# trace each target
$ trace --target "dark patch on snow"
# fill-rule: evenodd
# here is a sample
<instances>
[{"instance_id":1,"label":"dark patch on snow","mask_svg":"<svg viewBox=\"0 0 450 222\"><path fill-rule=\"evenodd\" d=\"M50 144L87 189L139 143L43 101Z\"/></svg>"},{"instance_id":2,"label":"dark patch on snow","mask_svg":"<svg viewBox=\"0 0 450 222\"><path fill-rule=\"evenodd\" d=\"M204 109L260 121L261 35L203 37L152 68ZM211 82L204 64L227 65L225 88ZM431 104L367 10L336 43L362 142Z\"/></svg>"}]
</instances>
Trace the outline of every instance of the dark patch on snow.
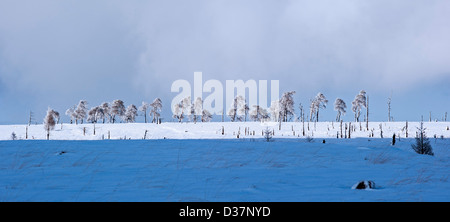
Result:
<instances>
[{"instance_id":1,"label":"dark patch on snow","mask_svg":"<svg viewBox=\"0 0 450 222\"><path fill-rule=\"evenodd\" d=\"M363 180L365 181L361 181L353 186L352 189L375 189L375 182L368 180Z\"/></svg>"}]
</instances>

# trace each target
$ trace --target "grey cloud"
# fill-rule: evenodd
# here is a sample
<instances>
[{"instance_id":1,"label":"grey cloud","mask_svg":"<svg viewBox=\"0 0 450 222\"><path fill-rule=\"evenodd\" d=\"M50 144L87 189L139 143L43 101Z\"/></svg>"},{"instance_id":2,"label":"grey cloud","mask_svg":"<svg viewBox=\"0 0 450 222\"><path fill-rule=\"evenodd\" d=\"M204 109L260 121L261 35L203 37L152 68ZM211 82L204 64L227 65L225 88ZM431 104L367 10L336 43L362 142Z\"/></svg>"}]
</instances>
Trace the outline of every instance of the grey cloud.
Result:
<instances>
[{"instance_id":1,"label":"grey cloud","mask_svg":"<svg viewBox=\"0 0 450 222\"><path fill-rule=\"evenodd\" d=\"M153 99L156 95L171 98L170 86L173 81L180 78L192 81L194 71L203 71L204 79L280 79L281 90L302 90L314 96L319 89L357 91L364 87L367 91L384 92L394 89L408 91L423 81L433 79L437 81L448 76L450 71L450 1L359 1L355 0L341 1L323 0L319 1L54 1L1 1L0 6L0 78L2 88L33 94L38 97L58 92L60 99L70 97L72 103L81 98L100 100L123 96ZM53 95L54 100L58 100L58 95Z\"/></svg>"}]
</instances>

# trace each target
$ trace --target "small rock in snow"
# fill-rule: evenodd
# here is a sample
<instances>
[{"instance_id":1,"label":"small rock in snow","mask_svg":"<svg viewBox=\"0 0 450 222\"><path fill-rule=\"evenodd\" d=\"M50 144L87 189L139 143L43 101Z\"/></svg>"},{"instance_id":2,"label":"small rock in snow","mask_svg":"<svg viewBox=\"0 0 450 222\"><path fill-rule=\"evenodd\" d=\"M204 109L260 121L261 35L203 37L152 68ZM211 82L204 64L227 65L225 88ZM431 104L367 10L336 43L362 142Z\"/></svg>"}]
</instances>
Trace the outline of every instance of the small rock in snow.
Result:
<instances>
[{"instance_id":1,"label":"small rock in snow","mask_svg":"<svg viewBox=\"0 0 450 222\"><path fill-rule=\"evenodd\" d=\"M375 189L375 183L372 181L368 180L365 180L361 181L353 186L352 189Z\"/></svg>"}]
</instances>

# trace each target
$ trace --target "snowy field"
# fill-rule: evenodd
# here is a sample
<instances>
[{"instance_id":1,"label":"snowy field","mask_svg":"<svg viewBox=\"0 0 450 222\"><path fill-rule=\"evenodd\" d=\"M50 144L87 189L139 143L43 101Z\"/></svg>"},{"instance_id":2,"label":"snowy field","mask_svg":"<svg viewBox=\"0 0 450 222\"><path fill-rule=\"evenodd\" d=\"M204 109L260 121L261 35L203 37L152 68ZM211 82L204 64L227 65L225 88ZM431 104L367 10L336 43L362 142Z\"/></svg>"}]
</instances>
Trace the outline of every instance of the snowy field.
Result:
<instances>
[{"instance_id":1,"label":"snowy field","mask_svg":"<svg viewBox=\"0 0 450 222\"><path fill-rule=\"evenodd\" d=\"M57 124L54 130L50 132L50 140L91 140L114 139L158 139L221 139L240 138L262 138L262 132L267 128L273 131L275 138L304 138L308 136L315 138L334 138L341 135L341 128L339 123L333 122L304 123L298 122L290 122L282 123L280 131L278 122L267 122L263 123L255 122L233 122L185 123L180 123L169 122L160 124L130 123L106 124L64 124ZM366 127L366 123L344 122L342 125L342 131L343 137L348 134L348 130L344 129L350 125L352 129L350 133L351 138L392 138L394 132L397 137L406 138L407 132L409 138L415 138L417 127L421 126L419 122L409 122L407 131L406 128L406 122L369 122L369 131ZM12 133L16 134L17 139L36 139L41 140L46 139L47 133L42 125L0 125L0 140L11 140ZM450 122L424 122L424 126L428 137L439 137L450 138Z\"/></svg>"},{"instance_id":2,"label":"snowy field","mask_svg":"<svg viewBox=\"0 0 450 222\"><path fill-rule=\"evenodd\" d=\"M100 140L69 141L65 140L32 140L0 141L0 201L450 201L450 151L450 139L444 138L430 139L435 156L420 155L413 152L410 146L414 140L402 138L392 147L390 138L364 138L344 139L326 138L326 143L317 137L311 142L307 142L305 138L276 139L272 142L265 142L259 135L257 139L222 139ZM167 130L166 134L161 129L154 137L165 135L195 135L180 128L175 131L170 124L154 126ZM52 132L52 136L61 139L64 129L71 133L71 139L80 139L79 130L86 124L64 128L60 131ZM376 184L376 189L366 190L355 190L351 187L361 180L373 180ZM199 124L194 127L185 127L197 133L203 127ZM206 131L204 137L215 137L215 131ZM220 130L220 123L211 123L211 129ZM138 138L139 134L124 131L128 136ZM23 136L16 127L18 138ZM109 130L119 132L119 128L112 128ZM37 133L39 128L30 130ZM85 136L92 139L97 137Z\"/></svg>"}]
</instances>

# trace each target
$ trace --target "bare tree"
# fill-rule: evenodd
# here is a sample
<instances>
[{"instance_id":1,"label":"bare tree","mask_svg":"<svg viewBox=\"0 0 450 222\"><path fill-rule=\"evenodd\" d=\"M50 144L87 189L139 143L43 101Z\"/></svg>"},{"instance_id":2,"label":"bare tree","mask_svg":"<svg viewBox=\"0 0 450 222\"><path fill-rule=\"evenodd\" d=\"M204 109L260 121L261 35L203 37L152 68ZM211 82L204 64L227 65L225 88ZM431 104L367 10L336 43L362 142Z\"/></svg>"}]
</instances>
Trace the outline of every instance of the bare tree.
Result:
<instances>
[{"instance_id":1,"label":"bare tree","mask_svg":"<svg viewBox=\"0 0 450 222\"><path fill-rule=\"evenodd\" d=\"M368 132L369 128L369 96L367 96L366 101L367 102L366 105L366 129Z\"/></svg>"},{"instance_id":2,"label":"bare tree","mask_svg":"<svg viewBox=\"0 0 450 222\"><path fill-rule=\"evenodd\" d=\"M34 114L30 109L29 116L28 125L29 127L34 119Z\"/></svg>"},{"instance_id":3,"label":"bare tree","mask_svg":"<svg viewBox=\"0 0 450 222\"><path fill-rule=\"evenodd\" d=\"M392 121L391 120L391 114L390 116L391 110L391 97L389 97L388 100L387 105L388 103L388 122Z\"/></svg>"}]
</instances>

